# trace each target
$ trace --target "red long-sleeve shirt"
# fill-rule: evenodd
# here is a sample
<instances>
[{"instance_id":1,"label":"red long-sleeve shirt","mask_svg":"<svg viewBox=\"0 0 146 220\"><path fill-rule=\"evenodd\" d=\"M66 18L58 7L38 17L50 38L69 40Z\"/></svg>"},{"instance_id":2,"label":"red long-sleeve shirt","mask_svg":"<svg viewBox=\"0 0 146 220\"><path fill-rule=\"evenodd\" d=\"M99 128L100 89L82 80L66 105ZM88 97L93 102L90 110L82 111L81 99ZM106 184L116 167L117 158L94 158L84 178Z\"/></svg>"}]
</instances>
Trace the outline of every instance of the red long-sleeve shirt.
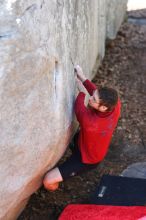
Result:
<instances>
[{"instance_id":1,"label":"red long-sleeve shirt","mask_svg":"<svg viewBox=\"0 0 146 220\"><path fill-rule=\"evenodd\" d=\"M104 113L95 110L90 108L88 108L84 105L85 93L81 92L80 92L77 97L75 103L75 113L80 125L80 129L78 141L78 145L80 149L83 163L92 164L94 164L100 162L105 156L107 152L112 136L114 130L117 124L120 114L120 112L121 104L119 99L118 102L113 111ZM88 80L86 80L83 84L91 96L93 92L96 88L96 87L93 83Z\"/></svg>"}]
</instances>

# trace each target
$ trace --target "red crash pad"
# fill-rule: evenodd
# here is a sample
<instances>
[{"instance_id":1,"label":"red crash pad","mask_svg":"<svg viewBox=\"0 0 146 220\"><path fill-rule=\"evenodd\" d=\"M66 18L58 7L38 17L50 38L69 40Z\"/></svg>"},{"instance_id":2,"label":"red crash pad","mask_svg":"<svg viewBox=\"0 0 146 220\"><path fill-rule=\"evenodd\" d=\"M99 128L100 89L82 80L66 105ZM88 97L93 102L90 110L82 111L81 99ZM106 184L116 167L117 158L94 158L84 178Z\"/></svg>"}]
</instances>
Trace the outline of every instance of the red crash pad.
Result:
<instances>
[{"instance_id":1,"label":"red crash pad","mask_svg":"<svg viewBox=\"0 0 146 220\"><path fill-rule=\"evenodd\" d=\"M110 206L102 205L68 205L64 210L60 216L58 220L141 220L146 218L146 207L142 206Z\"/></svg>"}]
</instances>

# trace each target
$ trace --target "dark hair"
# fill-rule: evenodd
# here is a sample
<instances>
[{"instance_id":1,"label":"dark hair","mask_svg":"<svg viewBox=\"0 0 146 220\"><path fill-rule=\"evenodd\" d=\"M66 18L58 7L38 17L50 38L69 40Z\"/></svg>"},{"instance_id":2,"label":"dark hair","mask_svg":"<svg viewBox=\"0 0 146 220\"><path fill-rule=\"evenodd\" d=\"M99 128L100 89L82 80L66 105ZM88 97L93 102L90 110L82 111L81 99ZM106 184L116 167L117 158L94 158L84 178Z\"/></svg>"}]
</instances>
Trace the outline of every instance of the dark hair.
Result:
<instances>
[{"instance_id":1,"label":"dark hair","mask_svg":"<svg viewBox=\"0 0 146 220\"><path fill-rule=\"evenodd\" d=\"M107 107L108 108L107 111L112 111L116 104L117 104L118 100L118 94L116 90L112 88L104 87L100 87L98 90L100 102L100 105L103 105Z\"/></svg>"}]
</instances>

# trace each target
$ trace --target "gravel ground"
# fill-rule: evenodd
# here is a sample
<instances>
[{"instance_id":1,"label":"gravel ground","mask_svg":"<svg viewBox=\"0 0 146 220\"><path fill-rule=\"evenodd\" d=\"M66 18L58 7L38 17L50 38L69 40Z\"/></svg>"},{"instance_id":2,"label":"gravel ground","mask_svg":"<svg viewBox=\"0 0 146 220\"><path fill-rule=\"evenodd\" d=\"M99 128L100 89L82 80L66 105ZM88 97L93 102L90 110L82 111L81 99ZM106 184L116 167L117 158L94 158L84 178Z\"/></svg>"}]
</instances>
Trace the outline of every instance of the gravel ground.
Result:
<instances>
[{"instance_id":1,"label":"gravel ground","mask_svg":"<svg viewBox=\"0 0 146 220\"><path fill-rule=\"evenodd\" d=\"M146 25L138 25L126 22L121 27L116 39L111 41L107 41L106 54L104 59L93 81L98 85L99 84L117 88L122 102L122 114L117 128L112 140L109 152L105 159L96 170L94 170L80 176L72 178L61 184L59 189L55 192L48 192L43 188L36 192L31 198L27 206L19 218L19 220L56 220L66 205L72 203L87 203L90 194L95 188L103 174L111 174L118 175L129 165L136 162L146 161L146 131L145 122L146 110L145 106L146 100L145 96L146 92ZM132 13L132 16L138 17L142 14L146 14L146 10ZM69 149L63 159L65 159L70 154Z\"/></svg>"}]
</instances>

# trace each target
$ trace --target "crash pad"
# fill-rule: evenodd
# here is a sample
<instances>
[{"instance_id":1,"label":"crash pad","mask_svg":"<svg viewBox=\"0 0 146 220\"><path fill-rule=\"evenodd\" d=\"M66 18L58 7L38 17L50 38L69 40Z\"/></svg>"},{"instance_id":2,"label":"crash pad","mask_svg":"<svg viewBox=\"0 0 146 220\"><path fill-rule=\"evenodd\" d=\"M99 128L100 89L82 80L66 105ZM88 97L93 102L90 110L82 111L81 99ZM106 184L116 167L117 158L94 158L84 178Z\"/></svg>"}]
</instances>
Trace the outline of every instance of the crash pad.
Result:
<instances>
[{"instance_id":1,"label":"crash pad","mask_svg":"<svg viewBox=\"0 0 146 220\"><path fill-rule=\"evenodd\" d=\"M87 205L75 204L77 205L69 204L64 210L60 216L58 220L141 220L145 219L146 215L146 207L140 206L130 206L132 207L126 206L114 206L94 205Z\"/></svg>"},{"instance_id":2,"label":"crash pad","mask_svg":"<svg viewBox=\"0 0 146 220\"><path fill-rule=\"evenodd\" d=\"M136 178L118 176L106 175L104 175L101 179L101 180L95 191L91 194L90 199L89 199L91 204L108 205L128 206L141 206L146 205L146 179Z\"/></svg>"}]
</instances>

